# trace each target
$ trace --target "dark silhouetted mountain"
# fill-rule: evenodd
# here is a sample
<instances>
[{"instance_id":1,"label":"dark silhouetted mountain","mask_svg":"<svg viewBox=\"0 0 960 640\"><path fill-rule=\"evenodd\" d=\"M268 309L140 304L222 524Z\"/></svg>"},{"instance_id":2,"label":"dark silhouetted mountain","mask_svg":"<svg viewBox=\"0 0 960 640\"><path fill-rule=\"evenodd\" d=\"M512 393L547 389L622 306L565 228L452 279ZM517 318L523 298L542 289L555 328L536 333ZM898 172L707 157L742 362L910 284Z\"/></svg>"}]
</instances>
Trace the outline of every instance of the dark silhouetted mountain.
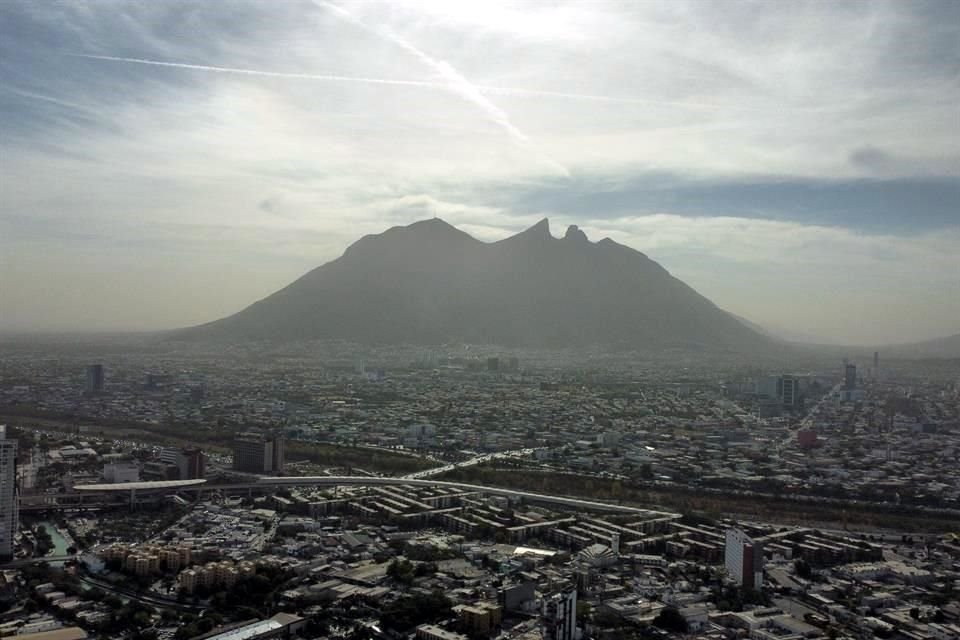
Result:
<instances>
[{"instance_id":1,"label":"dark silhouetted mountain","mask_svg":"<svg viewBox=\"0 0 960 640\"><path fill-rule=\"evenodd\" d=\"M608 345L628 348L677 347L752 350L768 347L773 341L750 329L673 276L646 255L607 238L594 243L576 226L569 227L562 239L552 237L547 219L516 235L494 243L481 242L441 220L430 219L361 238L340 257L308 273L290 285L234 315L211 323L175 332L174 336L187 339L256 340L342 339L361 342L434 344L452 341L543 347Z\"/></svg>"}]
</instances>

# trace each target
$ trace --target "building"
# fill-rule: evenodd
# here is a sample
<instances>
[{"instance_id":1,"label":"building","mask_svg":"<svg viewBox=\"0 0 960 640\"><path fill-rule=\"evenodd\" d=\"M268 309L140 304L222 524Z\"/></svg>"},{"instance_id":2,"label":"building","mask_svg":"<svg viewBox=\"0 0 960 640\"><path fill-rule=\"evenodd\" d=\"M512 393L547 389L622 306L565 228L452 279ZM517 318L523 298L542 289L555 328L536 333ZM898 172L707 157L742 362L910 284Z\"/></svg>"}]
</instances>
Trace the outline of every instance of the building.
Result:
<instances>
[{"instance_id":1,"label":"building","mask_svg":"<svg viewBox=\"0 0 960 640\"><path fill-rule=\"evenodd\" d=\"M875 380L880 380L879 356L879 352L875 350L873 357L873 376Z\"/></svg>"},{"instance_id":2,"label":"building","mask_svg":"<svg viewBox=\"0 0 960 640\"><path fill-rule=\"evenodd\" d=\"M102 474L105 481L109 483L119 483L140 482L140 470L137 464L132 462L117 462L105 465Z\"/></svg>"},{"instance_id":3,"label":"building","mask_svg":"<svg viewBox=\"0 0 960 640\"><path fill-rule=\"evenodd\" d=\"M544 598L542 606L542 633L544 640L577 640L576 627L577 589L573 588L566 591L560 592Z\"/></svg>"},{"instance_id":4,"label":"building","mask_svg":"<svg viewBox=\"0 0 960 640\"><path fill-rule=\"evenodd\" d=\"M193 447L181 448L162 448L159 457L161 464L176 467L178 480L195 479L204 478L206 469L206 456L200 449Z\"/></svg>"},{"instance_id":5,"label":"building","mask_svg":"<svg viewBox=\"0 0 960 640\"><path fill-rule=\"evenodd\" d=\"M16 636L16 640L85 640L88 636L86 632L80 627L72 626L74 627L64 627L47 631L32 633L23 633Z\"/></svg>"},{"instance_id":6,"label":"building","mask_svg":"<svg viewBox=\"0 0 960 640\"><path fill-rule=\"evenodd\" d=\"M184 448L181 452L186 465L180 467L181 475L180 479L201 479L205 477L206 473L206 455L198 448Z\"/></svg>"},{"instance_id":7,"label":"building","mask_svg":"<svg viewBox=\"0 0 960 640\"><path fill-rule=\"evenodd\" d=\"M14 551L14 538L19 528L18 515L18 505L16 481L16 468L17 442L8 431L7 425L0 425L0 559L12 558Z\"/></svg>"},{"instance_id":8,"label":"building","mask_svg":"<svg viewBox=\"0 0 960 640\"><path fill-rule=\"evenodd\" d=\"M779 397L780 377L769 375L760 377L755 384L756 389L755 390L757 395L772 398Z\"/></svg>"},{"instance_id":9,"label":"building","mask_svg":"<svg viewBox=\"0 0 960 640\"><path fill-rule=\"evenodd\" d=\"M731 528L726 531L725 558L725 566L730 577L739 585L747 589L760 590L762 586L763 572L763 549L761 544L756 542L739 529Z\"/></svg>"},{"instance_id":10,"label":"building","mask_svg":"<svg viewBox=\"0 0 960 640\"><path fill-rule=\"evenodd\" d=\"M104 368L102 364L93 364L86 367L86 372L85 391L88 393L98 393L103 391L104 387L105 377Z\"/></svg>"},{"instance_id":11,"label":"building","mask_svg":"<svg viewBox=\"0 0 960 640\"><path fill-rule=\"evenodd\" d=\"M788 375L781 376L779 386L781 391L780 395L783 405L787 407L795 407L799 405L800 398L799 385L799 380L796 376Z\"/></svg>"},{"instance_id":12,"label":"building","mask_svg":"<svg viewBox=\"0 0 960 640\"><path fill-rule=\"evenodd\" d=\"M417 640L468 640L468 636L457 632L447 630L436 625L428 624L424 624L417 627L415 636Z\"/></svg>"},{"instance_id":13,"label":"building","mask_svg":"<svg viewBox=\"0 0 960 640\"><path fill-rule=\"evenodd\" d=\"M502 614L499 606L492 603L482 602L475 605L459 605L454 609L458 616L460 628L471 635L480 634L487 634L501 624Z\"/></svg>"},{"instance_id":14,"label":"building","mask_svg":"<svg viewBox=\"0 0 960 640\"><path fill-rule=\"evenodd\" d=\"M535 608L536 587L537 583L534 581L526 581L521 583L506 585L502 587L498 590L498 602L502 609L509 611L528 611Z\"/></svg>"},{"instance_id":15,"label":"building","mask_svg":"<svg viewBox=\"0 0 960 640\"><path fill-rule=\"evenodd\" d=\"M798 445L802 448L812 448L817 447L819 443L818 440L817 432L811 429L802 429L797 432Z\"/></svg>"},{"instance_id":16,"label":"building","mask_svg":"<svg viewBox=\"0 0 960 640\"><path fill-rule=\"evenodd\" d=\"M240 434L234 441L234 469L252 473L283 473L285 459L284 442L284 436L279 433L270 433L246 432Z\"/></svg>"},{"instance_id":17,"label":"building","mask_svg":"<svg viewBox=\"0 0 960 640\"><path fill-rule=\"evenodd\" d=\"M156 481L170 481L179 480L179 471L176 466L160 462L153 461L144 463L142 471L142 476L145 480Z\"/></svg>"},{"instance_id":18,"label":"building","mask_svg":"<svg viewBox=\"0 0 960 640\"><path fill-rule=\"evenodd\" d=\"M179 589L191 595L195 591L198 584L199 578L198 572L192 569L190 569L180 573L178 577Z\"/></svg>"},{"instance_id":19,"label":"building","mask_svg":"<svg viewBox=\"0 0 960 640\"><path fill-rule=\"evenodd\" d=\"M848 363L845 365L844 384L844 389L849 391L856 389L857 372L856 365Z\"/></svg>"},{"instance_id":20,"label":"building","mask_svg":"<svg viewBox=\"0 0 960 640\"><path fill-rule=\"evenodd\" d=\"M196 637L191 640L266 640L272 638L293 638L307 625L307 619L288 613L278 613L270 618L262 620L253 619L216 628L205 634Z\"/></svg>"},{"instance_id":21,"label":"building","mask_svg":"<svg viewBox=\"0 0 960 640\"><path fill-rule=\"evenodd\" d=\"M800 377L785 374L774 376L762 376L755 382L755 389L758 396L776 401L783 406L792 408L800 405Z\"/></svg>"}]
</instances>

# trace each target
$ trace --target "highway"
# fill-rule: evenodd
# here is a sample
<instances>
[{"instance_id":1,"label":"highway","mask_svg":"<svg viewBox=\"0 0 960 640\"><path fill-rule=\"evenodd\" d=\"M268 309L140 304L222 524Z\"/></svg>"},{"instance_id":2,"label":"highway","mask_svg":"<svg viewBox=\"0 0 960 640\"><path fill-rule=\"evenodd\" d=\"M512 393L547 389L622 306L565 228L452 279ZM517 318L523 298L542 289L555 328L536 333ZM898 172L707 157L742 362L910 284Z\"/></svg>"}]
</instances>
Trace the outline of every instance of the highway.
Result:
<instances>
[{"instance_id":1,"label":"highway","mask_svg":"<svg viewBox=\"0 0 960 640\"><path fill-rule=\"evenodd\" d=\"M99 580L93 576L85 575L79 579L88 585L119 596L161 609L185 611L196 613L207 609L207 605L193 604L181 602L147 591L138 591Z\"/></svg>"},{"instance_id":2,"label":"highway","mask_svg":"<svg viewBox=\"0 0 960 640\"><path fill-rule=\"evenodd\" d=\"M443 474L456 469L472 466L493 460L514 457L521 457L532 455L538 448L529 448L527 449L513 450L477 456L468 460L409 474L402 477L408 479L423 479L432 477Z\"/></svg>"},{"instance_id":3,"label":"highway","mask_svg":"<svg viewBox=\"0 0 960 640\"><path fill-rule=\"evenodd\" d=\"M826 401L830 400L838 393L841 388L842 384L838 382L829 392L825 394L807 414L797 427L789 432L781 442L779 448L788 447L791 442L795 442L797 437L798 432L810 428L821 407Z\"/></svg>"}]
</instances>

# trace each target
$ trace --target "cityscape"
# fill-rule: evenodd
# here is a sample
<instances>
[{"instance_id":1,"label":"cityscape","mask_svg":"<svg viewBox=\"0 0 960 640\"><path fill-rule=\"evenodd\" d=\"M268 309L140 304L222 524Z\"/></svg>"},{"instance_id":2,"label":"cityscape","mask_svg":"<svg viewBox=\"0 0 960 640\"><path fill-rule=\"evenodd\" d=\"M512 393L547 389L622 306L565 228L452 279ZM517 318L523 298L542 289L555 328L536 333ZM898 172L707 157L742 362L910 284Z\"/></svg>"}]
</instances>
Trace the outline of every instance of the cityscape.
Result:
<instances>
[{"instance_id":1,"label":"cityscape","mask_svg":"<svg viewBox=\"0 0 960 640\"><path fill-rule=\"evenodd\" d=\"M960 380L954 361L884 360L880 351L841 361L809 356L801 367L762 368L724 360L695 365L682 355L633 359L586 352L573 364L549 350L376 348L347 344L261 347L227 356L127 345L119 353L92 339L66 356L60 346L18 346L7 353L0 389L6 435L2 442L4 592L3 633L27 640L121 634L151 638L494 638L799 638L837 637L954 638L960 628L956 591L960 577Z\"/></svg>"},{"instance_id":2,"label":"cityscape","mask_svg":"<svg viewBox=\"0 0 960 640\"><path fill-rule=\"evenodd\" d=\"M0 640L960 640L960 0L1 0L0 13Z\"/></svg>"}]
</instances>

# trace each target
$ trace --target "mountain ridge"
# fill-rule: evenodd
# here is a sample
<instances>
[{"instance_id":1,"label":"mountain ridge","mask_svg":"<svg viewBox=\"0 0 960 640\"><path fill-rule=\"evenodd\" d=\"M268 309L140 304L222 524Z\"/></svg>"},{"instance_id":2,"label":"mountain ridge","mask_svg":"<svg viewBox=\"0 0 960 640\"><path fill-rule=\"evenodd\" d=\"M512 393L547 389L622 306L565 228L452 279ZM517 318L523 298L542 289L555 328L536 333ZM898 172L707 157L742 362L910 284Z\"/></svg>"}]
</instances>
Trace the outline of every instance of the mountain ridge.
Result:
<instances>
[{"instance_id":1,"label":"mountain ridge","mask_svg":"<svg viewBox=\"0 0 960 640\"><path fill-rule=\"evenodd\" d=\"M173 337L185 339L347 339L362 342L436 344L455 340L538 347L562 346L685 347L704 349L758 350L770 347L775 342L744 325L641 252L607 238L593 243L577 225L570 225L562 238L553 237L546 217L522 232L495 242L483 242L436 217L364 236L349 246L341 256L310 271L277 292L224 319L173 332Z\"/></svg>"}]
</instances>

